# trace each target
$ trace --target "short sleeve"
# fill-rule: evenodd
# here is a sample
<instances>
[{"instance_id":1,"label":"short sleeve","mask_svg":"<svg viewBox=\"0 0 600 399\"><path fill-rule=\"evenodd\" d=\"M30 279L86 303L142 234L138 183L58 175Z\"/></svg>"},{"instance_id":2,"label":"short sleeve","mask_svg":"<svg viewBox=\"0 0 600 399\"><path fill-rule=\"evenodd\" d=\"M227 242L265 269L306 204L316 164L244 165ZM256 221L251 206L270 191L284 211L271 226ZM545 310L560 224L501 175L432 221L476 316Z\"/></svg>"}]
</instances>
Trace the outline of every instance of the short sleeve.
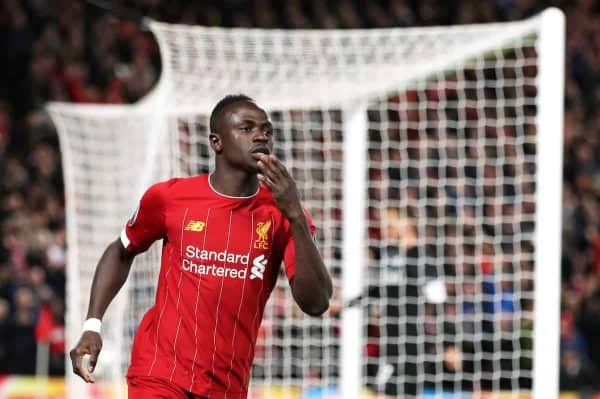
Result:
<instances>
[{"instance_id":1,"label":"short sleeve","mask_svg":"<svg viewBox=\"0 0 600 399\"><path fill-rule=\"evenodd\" d=\"M146 251L154 241L164 238L166 230L165 225L165 200L167 185L164 183L157 183L149 188L144 194L141 199L138 206L127 223L121 234L121 241L123 245L129 252L137 254Z\"/></svg>"},{"instance_id":2,"label":"short sleeve","mask_svg":"<svg viewBox=\"0 0 600 399\"><path fill-rule=\"evenodd\" d=\"M286 230L288 235L286 244L284 250L284 256L283 258L285 266L286 274L289 282L295 276L296 268L295 242L288 225ZM305 214L309 227L312 238L315 239L315 227L311 215L305 208L304 210Z\"/></svg>"}]
</instances>

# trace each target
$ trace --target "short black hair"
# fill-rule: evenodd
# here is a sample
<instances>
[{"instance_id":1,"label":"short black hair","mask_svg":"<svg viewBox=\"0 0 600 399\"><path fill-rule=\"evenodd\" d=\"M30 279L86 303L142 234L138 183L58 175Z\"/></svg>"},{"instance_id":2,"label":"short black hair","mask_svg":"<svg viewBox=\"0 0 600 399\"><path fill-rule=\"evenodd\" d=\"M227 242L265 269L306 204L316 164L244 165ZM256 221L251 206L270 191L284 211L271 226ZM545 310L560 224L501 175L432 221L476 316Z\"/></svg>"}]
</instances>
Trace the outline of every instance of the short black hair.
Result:
<instances>
[{"instance_id":1,"label":"short black hair","mask_svg":"<svg viewBox=\"0 0 600 399\"><path fill-rule=\"evenodd\" d=\"M216 104L211 113L209 122L210 132L213 133L218 133L218 121L224 109L229 105L237 102L244 101L254 102L254 99L244 94L232 94L224 97Z\"/></svg>"}]
</instances>

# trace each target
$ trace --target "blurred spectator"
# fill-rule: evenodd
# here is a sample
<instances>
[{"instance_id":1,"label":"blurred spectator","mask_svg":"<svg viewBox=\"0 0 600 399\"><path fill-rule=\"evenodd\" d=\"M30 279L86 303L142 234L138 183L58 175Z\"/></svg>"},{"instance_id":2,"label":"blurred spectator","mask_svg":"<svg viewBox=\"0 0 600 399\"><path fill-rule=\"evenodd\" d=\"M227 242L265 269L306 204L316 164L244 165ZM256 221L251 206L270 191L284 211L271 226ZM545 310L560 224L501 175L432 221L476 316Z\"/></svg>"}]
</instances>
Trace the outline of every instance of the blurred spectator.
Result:
<instances>
[{"instance_id":1,"label":"blurred spectator","mask_svg":"<svg viewBox=\"0 0 600 399\"><path fill-rule=\"evenodd\" d=\"M36 341L40 344L44 344L48 345L49 361L49 375L64 375L65 369L65 361L64 357L65 351L65 336L64 313L65 309L64 304L61 299L51 298L47 303L41 306L37 324L35 331Z\"/></svg>"},{"instance_id":2,"label":"blurred spectator","mask_svg":"<svg viewBox=\"0 0 600 399\"><path fill-rule=\"evenodd\" d=\"M579 331L576 326L573 316L570 312L566 311L561 314L560 347L562 351L572 351L581 359L589 360L589 350L587 342L584 336Z\"/></svg>"},{"instance_id":3,"label":"blurred spectator","mask_svg":"<svg viewBox=\"0 0 600 399\"><path fill-rule=\"evenodd\" d=\"M36 349L35 328L37 321L37 304L34 297L33 291L28 286L23 286L16 289L13 296L13 308L11 324L11 336L9 340L10 362L13 372L17 374L33 374L35 370Z\"/></svg>"},{"instance_id":4,"label":"blurred spectator","mask_svg":"<svg viewBox=\"0 0 600 399\"><path fill-rule=\"evenodd\" d=\"M0 375L8 373L12 371L9 361L10 360L9 353L10 344L9 339L10 341L12 333L10 330L9 320L10 314L10 305L7 300L0 298Z\"/></svg>"},{"instance_id":5,"label":"blurred spectator","mask_svg":"<svg viewBox=\"0 0 600 399\"><path fill-rule=\"evenodd\" d=\"M429 277L435 277L432 268L420 265L418 260L424 250L418 246L419 242L415 225L414 215L403 215L398 208L390 207L382 211L381 219L383 224L381 253L379 253L380 277L374 281L384 281L385 285L376 285L369 287L369 296L377 299L380 308L381 318L379 331L381 344L377 350L377 367L372 368L376 383L373 389L392 396L397 396L403 394L416 395L418 391L417 385L414 381L418 374L418 358L420 349L416 342L420 328L414 320L424 316L419 314L421 308L418 304L421 291L420 268L424 267L430 271ZM400 362L401 355L406 361Z\"/></svg>"},{"instance_id":6,"label":"blurred spectator","mask_svg":"<svg viewBox=\"0 0 600 399\"><path fill-rule=\"evenodd\" d=\"M588 363L584 362L579 354L575 351L568 349L563 352L561 356L560 367L560 389L567 391L579 391L590 394L592 390L598 386L597 379L598 372Z\"/></svg>"}]
</instances>

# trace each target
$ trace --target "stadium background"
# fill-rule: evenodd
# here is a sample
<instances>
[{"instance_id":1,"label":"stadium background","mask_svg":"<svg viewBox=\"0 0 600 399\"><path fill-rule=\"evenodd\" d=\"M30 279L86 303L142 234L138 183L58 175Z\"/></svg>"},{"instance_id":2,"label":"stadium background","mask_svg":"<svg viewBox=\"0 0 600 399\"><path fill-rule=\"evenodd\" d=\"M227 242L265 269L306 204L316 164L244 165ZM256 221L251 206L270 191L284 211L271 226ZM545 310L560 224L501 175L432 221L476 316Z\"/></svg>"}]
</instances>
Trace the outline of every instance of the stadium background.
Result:
<instances>
[{"instance_id":1,"label":"stadium background","mask_svg":"<svg viewBox=\"0 0 600 399\"><path fill-rule=\"evenodd\" d=\"M0 5L0 132L1 203L0 212L0 376L0 398L10 385L13 392L30 389L32 382L15 376L35 373L36 341L49 340L51 352L50 373L56 376L64 375L64 292L66 249L62 174L56 133L43 109L44 104L50 100L86 103L132 103L150 91L160 73L160 60L157 47L151 35L142 31L132 22L111 18L79 1L4 0ZM119 3L135 8L157 20L201 25L273 28L355 28L444 25L514 20L525 18L551 5L560 7L567 16L567 39L564 136L565 140L561 336L561 389L589 394L600 389L600 326L597 315L600 310L600 290L598 275L600 268L600 118L593 112L600 104L600 4L592 0L547 2L531 0L442 1L376 1L346 0L333 2L289 0L285 2L227 0L215 5L182 1L137 0Z\"/></svg>"}]
</instances>

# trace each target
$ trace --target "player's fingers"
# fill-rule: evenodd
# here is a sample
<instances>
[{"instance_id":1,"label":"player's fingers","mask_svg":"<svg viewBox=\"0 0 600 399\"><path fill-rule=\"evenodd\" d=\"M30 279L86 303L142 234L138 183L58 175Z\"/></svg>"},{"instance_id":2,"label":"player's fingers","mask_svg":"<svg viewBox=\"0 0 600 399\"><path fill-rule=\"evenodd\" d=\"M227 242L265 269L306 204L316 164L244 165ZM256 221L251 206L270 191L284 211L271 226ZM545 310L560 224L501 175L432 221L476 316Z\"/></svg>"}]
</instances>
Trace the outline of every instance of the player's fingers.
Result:
<instances>
[{"instance_id":1,"label":"player's fingers","mask_svg":"<svg viewBox=\"0 0 600 399\"><path fill-rule=\"evenodd\" d=\"M80 348L75 348L70 352L70 356L72 361L73 372L87 382L91 382L89 377L83 368L83 356L89 352Z\"/></svg>"},{"instance_id":2,"label":"player's fingers","mask_svg":"<svg viewBox=\"0 0 600 399\"><path fill-rule=\"evenodd\" d=\"M280 174L280 172L273 160L274 159L270 156L263 156L265 157L261 157L261 161L260 161L263 165L265 173L268 171L273 178L277 178L278 176L276 175Z\"/></svg>"},{"instance_id":3,"label":"player's fingers","mask_svg":"<svg viewBox=\"0 0 600 399\"><path fill-rule=\"evenodd\" d=\"M264 174L260 174L260 172L257 176L258 180L264 184L270 189L273 191L275 187L275 185L273 181L268 177Z\"/></svg>"},{"instance_id":4,"label":"player's fingers","mask_svg":"<svg viewBox=\"0 0 600 399\"><path fill-rule=\"evenodd\" d=\"M274 167L276 167L278 171L284 175L285 176L289 176L289 173L287 169L283 163L276 157L274 155L270 155L270 157L273 163Z\"/></svg>"},{"instance_id":5,"label":"player's fingers","mask_svg":"<svg viewBox=\"0 0 600 399\"><path fill-rule=\"evenodd\" d=\"M263 154L258 154L260 155L258 160L257 161L257 166L262 170L267 170L269 166L268 163L268 158Z\"/></svg>"},{"instance_id":6,"label":"player's fingers","mask_svg":"<svg viewBox=\"0 0 600 399\"><path fill-rule=\"evenodd\" d=\"M259 171L260 170L261 171L263 175L273 183L277 183L279 179L279 177L273 166L262 160L258 162Z\"/></svg>"},{"instance_id":7,"label":"player's fingers","mask_svg":"<svg viewBox=\"0 0 600 399\"><path fill-rule=\"evenodd\" d=\"M81 376L80 371L80 363L81 365L83 354L79 355L78 350L76 349L72 349L69 354L71 359L73 372L76 374Z\"/></svg>"},{"instance_id":8,"label":"player's fingers","mask_svg":"<svg viewBox=\"0 0 600 399\"><path fill-rule=\"evenodd\" d=\"M89 361L88 370L92 374L94 370L97 362L100 351L100 348L93 348L91 352Z\"/></svg>"},{"instance_id":9,"label":"player's fingers","mask_svg":"<svg viewBox=\"0 0 600 399\"><path fill-rule=\"evenodd\" d=\"M260 158L257 162L257 166L260 171L264 171L266 169L266 165L264 161L261 159Z\"/></svg>"}]
</instances>

